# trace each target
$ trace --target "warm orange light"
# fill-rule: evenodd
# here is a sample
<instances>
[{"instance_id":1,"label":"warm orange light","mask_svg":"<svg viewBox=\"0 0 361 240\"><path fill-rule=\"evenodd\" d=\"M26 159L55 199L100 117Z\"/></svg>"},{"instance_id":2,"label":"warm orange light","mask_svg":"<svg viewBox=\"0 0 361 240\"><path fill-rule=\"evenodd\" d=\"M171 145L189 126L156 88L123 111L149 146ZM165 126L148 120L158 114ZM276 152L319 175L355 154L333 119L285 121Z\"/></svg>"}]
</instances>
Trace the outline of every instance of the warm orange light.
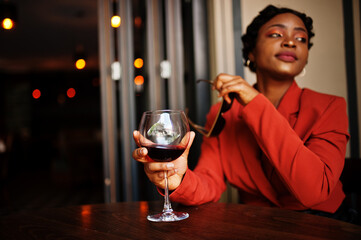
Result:
<instances>
[{"instance_id":1,"label":"warm orange light","mask_svg":"<svg viewBox=\"0 0 361 240\"><path fill-rule=\"evenodd\" d=\"M144 82L144 77L140 75L139 75L135 77L134 82L136 85L142 85Z\"/></svg>"},{"instance_id":2,"label":"warm orange light","mask_svg":"<svg viewBox=\"0 0 361 240\"><path fill-rule=\"evenodd\" d=\"M149 212L149 209L148 202L141 201L140 203L139 210L140 208L140 212L141 214L146 216Z\"/></svg>"},{"instance_id":3,"label":"warm orange light","mask_svg":"<svg viewBox=\"0 0 361 240\"><path fill-rule=\"evenodd\" d=\"M75 64L76 68L80 70L85 68L86 64L86 61L83 59L78 59Z\"/></svg>"},{"instance_id":4,"label":"warm orange light","mask_svg":"<svg viewBox=\"0 0 361 240\"><path fill-rule=\"evenodd\" d=\"M134 21L134 25L139 28L140 28L142 24L142 20L141 17L137 16L138 17L135 17Z\"/></svg>"},{"instance_id":5,"label":"warm orange light","mask_svg":"<svg viewBox=\"0 0 361 240\"><path fill-rule=\"evenodd\" d=\"M92 224L93 217L92 212L92 207L89 205L83 205L85 206L81 206L81 217L82 227L86 229L90 229Z\"/></svg>"},{"instance_id":6,"label":"warm orange light","mask_svg":"<svg viewBox=\"0 0 361 240\"><path fill-rule=\"evenodd\" d=\"M14 25L13 20L9 19L11 18L6 18L4 19L3 19L2 23L2 27L7 30L8 30L12 29Z\"/></svg>"},{"instance_id":7,"label":"warm orange light","mask_svg":"<svg viewBox=\"0 0 361 240\"><path fill-rule=\"evenodd\" d=\"M41 91L39 89L35 89L32 93L33 98L35 99L39 99L41 95Z\"/></svg>"},{"instance_id":8,"label":"warm orange light","mask_svg":"<svg viewBox=\"0 0 361 240\"><path fill-rule=\"evenodd\" d=\"M120 16L114 15L111 19L111 26L114 28L118 28L121 24L121 20Z\"/></svg>"},{"instance_id":9,"label":"warm orange light","mask_svg":"<svg viewBox=\"0 0 361 240\"><path fill-rule=\"evenodd\" d=\"M138 58L136 59L135 59L134 63L134 67L138 68L142 68L143 66L143 59L139 58Z\"/></svg>"},{"instance_id":10,"label":"warm orange light","mask_svg":"<svg viewBox=\"0 0 361 240\"><path fill-rule=\"evenodd\" d=\"M92 211L92 209L90 205L83 205L85 206L81 206L82 212L81 210L81 215L84 215L82 216L86 215L90 215Z\"/></svg>"},{"instance_id":11,"label":"warm orange light","mask_svg":"<svg viewBox=\"0 0 361 240\"><path fill-rule=\"evenodd\" d=\"M75 96L76 92L74 88L69 88L67 91L67 95L69 98L73 98Z\"/></svg>"}]
</instances>

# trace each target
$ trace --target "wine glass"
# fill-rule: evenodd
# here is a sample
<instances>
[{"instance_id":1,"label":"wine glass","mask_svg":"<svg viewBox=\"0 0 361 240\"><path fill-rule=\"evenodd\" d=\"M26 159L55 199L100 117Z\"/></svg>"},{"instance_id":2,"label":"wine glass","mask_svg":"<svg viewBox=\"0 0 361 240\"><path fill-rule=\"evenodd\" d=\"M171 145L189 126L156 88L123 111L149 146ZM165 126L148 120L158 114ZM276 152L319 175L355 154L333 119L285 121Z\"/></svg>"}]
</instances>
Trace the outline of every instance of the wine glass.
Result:
<instances>
[{"instance_id":1,"label":"wine glass","mask_svg":"<svg viewBox=\"0 0 361 240\"><path fill-rule=\"evenodd\" d=\"M155 111L150 111L144 112L139 126L140 138L140 145L148 149L148 156L153 160L157 162L168 162L179 158L184 152L189 141L189 125L185 113L180 110L157 110ZM164 205L162 213L147 216L148 221L161 222L170 222L182 220L189 217L189 213L177 212L173 211L169 200L168 183L167 171L164 171L165 183Z\"/></svg>"}]
</instances>

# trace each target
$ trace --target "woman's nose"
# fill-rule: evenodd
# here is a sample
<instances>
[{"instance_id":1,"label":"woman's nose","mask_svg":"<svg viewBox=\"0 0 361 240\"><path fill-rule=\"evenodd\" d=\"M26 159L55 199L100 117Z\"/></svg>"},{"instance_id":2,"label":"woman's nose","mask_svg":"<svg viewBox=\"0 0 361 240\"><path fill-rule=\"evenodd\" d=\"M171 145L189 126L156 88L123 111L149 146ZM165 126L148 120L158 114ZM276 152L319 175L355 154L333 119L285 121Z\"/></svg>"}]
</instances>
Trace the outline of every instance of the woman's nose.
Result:
<instances>
[{"instance_id":1,"label":"woman's nose","mask_svg":"<svg viewBox=\"0 0 361 240\"><path fill-rule=\"evenodd\" d=\"M289 38L287 38L282 42L282 46L285 47L293 48L296 47L296 46L293 40Z\"/></svg>"}]
</instances>

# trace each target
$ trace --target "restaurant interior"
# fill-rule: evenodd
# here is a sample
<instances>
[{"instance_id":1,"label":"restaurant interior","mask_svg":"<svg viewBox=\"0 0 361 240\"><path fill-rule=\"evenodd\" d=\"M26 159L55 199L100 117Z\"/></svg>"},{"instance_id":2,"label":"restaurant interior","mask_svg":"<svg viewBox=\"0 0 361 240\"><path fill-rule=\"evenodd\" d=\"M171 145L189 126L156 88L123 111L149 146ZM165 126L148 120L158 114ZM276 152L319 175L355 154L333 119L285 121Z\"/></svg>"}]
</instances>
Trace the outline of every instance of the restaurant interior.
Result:
<instances>
[{"instance_id":1,"label":"restaurant interior","mask_svg":"<svg viewBox=\"0 0 361 240\"><path fill-rule=\"evenodd\" d=\"M104 31L103 23L109 25L107 36L112 45L112 53L105 53L113 56L112 62L116 62L118 49L117 36L122 19L112 18L119 16L120 1L99 1L95 0L69 1L22 1L1 1L1 14L12 22L4 22L0 31L0 165L1 172L0 191L0 214L4 214L41 208L131 200L156 200L161 199L154 186L147 180L140 164L132 163L131 169L134 181L128 190L122 183L128 174L120 159L109 169L106 144L104 138L108 137L104 132L106 118L102 112L102 96L100 50L99 44L100 32ZM147 72L146 55L146 4L152 4L165 19L165 12L160 8L165 8L164 1L150 1L138 0L131 1L133 21L132 21L134 48L133 76L130 81L134 89L134 93L131 97L137 106L131 113L135 115L133 129L137 128L141 113L147 108L148 86L147 80L151 78ZM124 146L121 139L122 120L119 116L115 121L113 130L115 149L113 153L119 157ZM119 81L116 77L111 79L112 89L115 93L115 114L121 115L121 94ZM163 89L161 107L169 107L167 89ZM189 14L191 1L182 1L183 15ZM196 92L188 85L187 101L192 101ZM183 39L188 44L192 35L185 31ZM102 10L107 13L106 20L99 20ZM197 150L193 150L194 160L189 166L195 166ZM112 192L109 188L110 179L117 189ZM186 72L191 70L191 61L184 66ZM190 25L190 19L184 17L183 24ZM160 20L160 33L166 26ZM205 111L210 105L206 103L202 105ZM117 175L112 180L108 176L113 174ZM194 110L191 105L189 109L191 115Z\"/></svg>"},{"instance_id":2,"label":"restaurant interior","mask_svg":"<svg viewBox=\"0 0 361 240\"><path fill-rule=\"evenodd\" d=\"M227 20L233 24L232 37L226 32L222 40L218 40L212 29L207 25L215 24L210 20L211 12L216 12L216 3L211 10L207 0L185 0L179 1L153 0L76 0L0 0L1 21L7 16L12 22L3 22L0 31L0 215L42 208L124 201L161 200L161 196L145 176L142 165L131 159L131 152L135 147L131 135L132 129L136 129L142 113L146 110L160 108L188 108L190 117L203 125L210 105L218 100L207 84L196 84L197 78L210 79L218 71L229 71L239 75L246 75L240 54L241 44L239 40L243 25L236 19L241 15L240 3L245 1L229 1L235 9L227 9L236 17ZM347 156L359 160L359 135L357 103L357 88L340 93L346 95L352 108L348 113L354 121L350 125L353 139ZM197 135L189 162L190 169L195 167L200 150L201 137ZM225 60L221 63L214 60L220 47L224 55L231 54L234 65ZM227 202L237 202L236 193L231 189L221 198ZM350 190L359 189L359 177L346 177L346 181L353 183ZM360 168L360 163L354 160L354 164ZM349 172L354 168L347 166ZM228 49L230 40L232 48Z\"/></svg>"}]
</instances>

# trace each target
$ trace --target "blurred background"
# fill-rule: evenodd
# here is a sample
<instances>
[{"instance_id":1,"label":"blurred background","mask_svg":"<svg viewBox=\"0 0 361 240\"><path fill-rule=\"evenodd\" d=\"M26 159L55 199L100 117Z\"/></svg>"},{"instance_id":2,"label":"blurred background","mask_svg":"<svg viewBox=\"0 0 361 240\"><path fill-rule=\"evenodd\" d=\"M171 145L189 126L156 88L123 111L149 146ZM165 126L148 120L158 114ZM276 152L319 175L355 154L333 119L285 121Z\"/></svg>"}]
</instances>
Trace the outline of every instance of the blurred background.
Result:
<instances>
[{"instance_id":1,"label":"blurred background","mask_svg":"<svg viewBox=\"0 0 361 240\"><path fill-rule=\"evenodd\" d=\"M70 204L103 202L102 144L100 104L97 1L38 1L22 0L20 1L1 1L0 12L14 18L13 26L9 29L4 29L4 22L0 34L0 154L1 184L0 207L5 210L13 210ZM86 65L78 69L75 64L79 58L85 59Z\"/></svg>"},{"instance_id":2,"label":"blurred background","mask_svg":"<svg viewBox=\"0 0 361 240\"><path fill-rule=\"evenodd\" d=\"M143 110L166 108L188 109L189 116L200 124L204 124L209 107L218 100L206 84L196 84L196 79L212 79L221 72L240 75L251 83L255 81L254 75L244 68L241 53L241 35L254 16L268 4L294 8L313 17L315 31L314 46L311 50L306 76L297 78L298 85L318 91L342 96L347 100L351 138L348 149L347 157L360 158L360 115L361 95L360 0L321 0L315 1L277 0L273 1L249 0L81 0L76 1L34 0L0 0L0 18L2 25L0 31L0 214L40 208L122 201L154 200L161 199L156 190L146 178L141 165L132 160L131 153L135 147L132 137L132 130L136 128ZM191 153L189 164L191 170L196 164L202 139L198 134ZM235 191L231 188L222 196L222 201L237 201Z\"/></svg>"}]
</instances>

